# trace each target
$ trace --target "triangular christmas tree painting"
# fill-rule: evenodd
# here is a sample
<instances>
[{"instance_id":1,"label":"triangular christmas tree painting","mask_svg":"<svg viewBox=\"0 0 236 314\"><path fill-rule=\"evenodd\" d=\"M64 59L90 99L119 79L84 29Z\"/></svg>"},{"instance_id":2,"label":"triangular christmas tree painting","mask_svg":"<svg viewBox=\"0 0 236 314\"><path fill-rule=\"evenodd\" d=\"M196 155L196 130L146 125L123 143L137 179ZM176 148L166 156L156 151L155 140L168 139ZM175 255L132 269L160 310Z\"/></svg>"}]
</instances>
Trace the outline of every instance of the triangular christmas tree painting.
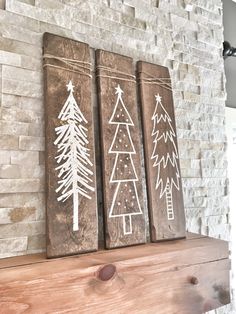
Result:
<instances>
[{"instance_id":1,"label":"triangular christmas tree painting","mask_svg":"<svg viewBox=\"0 0 236 314\"><path fill-rule=\"evenodd\" d=\"M93 192L94 190L91 177L94 173L90 169L93 165L90 159L89 149L87 147L88 143L89 143L87 134L88 130L84 125L87 121L81 111L73 95L74 87L70 80L66 87L69 95L59 114L58 118L62 124L54 129L55 130L57 137L54 143L57 147L58 154L55 158L59 166L55 169L58 173L58 187L55 192L61 195L56 199L59 201L65 202L71 195L73 199L73 231L79 231L79 216L78 212L79 206L79 197L84 197L91 199L89 192Z\"/></svg>"},{"instance_id":2,"label":"triangular christmas tree painting","mask_svg":"<svg viewBox=\"0 0 236 314\"><path fill-rule=\"evenodd\" d=\"M137 191L136 183L138 180L132 156L136 154L129 128L135 126L123 100L122 95L124 93L119 84L115 89L117 97L113 112L108 124L116 124L116 130L109 150L109 154L115 154L115 159L110 179L110 184L116 184L115 192L114 193L111 207L109 213L109 218L122 218L123 230L124 235L132 234L133 230L132 220L132 216L142 214L142 212Z\"/></svg>"},{"instance_id":3,"label":"triangular christmas tree painting","mask_svg":"<svg viewBox=\"0 0 236 314\"><path fill-rule=\"evenodd\" d=\"M151 159L154 160L153 165L154 168L157 167L157 176L155 186L156 191L160 187L160 199L165 195L166 202L167 218L169 220L174 220L174 207L172 195L173 188L179 190L180 186L179 187L180 174L177 161L179 157L178 156L177 148L175 142L176 135L173 127L171 118L165 109L162 103L162 98L159 94L155 96L156 102L154 112L152 116L153 129L152 130L153 143L154 145L152 154ZM161 150L158 150L158 147L161 147Z\"/></svg>"}]
</instances>

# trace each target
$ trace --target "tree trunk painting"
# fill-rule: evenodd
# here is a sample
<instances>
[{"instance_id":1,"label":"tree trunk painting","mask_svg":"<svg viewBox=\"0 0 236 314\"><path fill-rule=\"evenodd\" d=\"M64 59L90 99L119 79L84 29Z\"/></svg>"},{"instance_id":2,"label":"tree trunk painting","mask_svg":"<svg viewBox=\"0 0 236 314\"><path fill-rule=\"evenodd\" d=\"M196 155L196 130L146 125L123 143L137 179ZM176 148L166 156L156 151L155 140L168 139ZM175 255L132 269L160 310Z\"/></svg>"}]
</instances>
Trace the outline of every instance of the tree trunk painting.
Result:
<instances>
[{"instance_id":1,"label":"tree trunk painting","mask_svg":"<svg viewBox=\"0 0 236 314\"><path fill-rule=\"evenodd\" d=\"M168 184L167 182L165 194L166 198L167 214L167 219L170 220L174 220L174 214L173 205L172 190L170 188L169 182Z\"/></svg>"},{"instance_id":2,"label":"tree trunk painting","mask_svg":"<svg viewBox=\"0 0 236 314\"><path fill-rule=\"evenodd\" d=\"M94 251L98 249L98 227L96 181L96 176L94 146L93 116L91 90L92 88L90 50L88 45L83 43L51 34L45 32L43 40L44 62L43 66L44 72L45 121L46 150L45 154L46 176L46 213L47 257L50 258Z\"/></svg>"},{"instance_id":3,"label":"tree trunk painting","mask_svg":"<svg viewBox=\"0 0 236 314\"><path fill-rule=\"evenodd\" d=\"M109 124L116 124L116 132L109 151L110 154L116 154L115 161L110 180L110 183L114 183L117 184L109 214L109 218L118 217L123 217L123 229L124 235L128 234L132 234L132 216L143 214L140 205L135 182L138 180L132 158L132 154L136 154L132 141L129 128L135 126L126 108L122 98L123 91L119 85L115 88L117 97L116 104L111 118ZM129 225L125 225L127 221ZM126 194L124 200L124 193Z\"/></svg>"},{"instance_id":4,"label":"tree trunk painting","mask_svg":"<svg viewBox=\"0 0 236 314\"><path fill-rule=\"evenodd\" d=\"M136 82L134 74L133 63L131 58L101 50L96 51L96 60L98 84L99 105L103 175L103 192L104 208L106 247L111 248L127 246L146 242L145 210L143 200L142 186L140 134L138 118L136 95Z\"/></svg>"},{"instance_id":5,"label":"tree trunk painting","mask_svg":"<svg viewBox=\"0 0 236 314\"><path fill-rule=\"evenodd\" d=\"M145 161L147 181L149 210L151 239L154 242L168 239L185 238L185 217L179 160L179 155L178 151L173 98L172 93L171 81L168 69L165 67L140 61L138 63L138 75L140 90L139 88L141 103L143 128Z\"/></svg>"},{"instance_id":6,"label":"tree trunk painting","mask_svg":"<svg viewBox=\"0 0 236 314\"><path fill-rule=\"evenodd\" d=\"M154 146L153 151L151 158L153 161L153 168L157 167L157 176L155 188L157 190L160 186L160 197L161 199L165 193L166 198L166 202L167 220L174 220L174 206L172 196L172 189L175 188L179 191L179 181L180 179L178 163L177 162L178 158L178 154L174 139L176 135L172 125L172 121L169 115L165 109L162 103L162 99L159 94L155 96L156 103L153 115L152 116L153 127L152 134ZM162 151L157 150L160 144L162 147Z\"/></svg>"},{"instance_id":7,"label":"tree trunk painting","mask_svg":"<svg viewBox=\"0 0 236 314\"><path fill-rule=\"evenodd\" d=\"M58 117L62 121L63 125L55 128L57 139L53 142L58 148L58 154L56 158L58 165L55 170L58 171L59 185L55 192L62 194L56 200L64 202L73 194L73 231L79 231L78 212L79 202L78 198L80 193L80 195L90 199L89 191L94 191L94 187L92 185L92 179L89 177L94 174L91 169L90 169L93 165L89 158L90 158L89 149L86 147L89 142L87 136L87 128L82 123L87 124L87 121L79 108L73 95L74 87L71 81L67 84L67 88L69 95Z\"/></svg>"}]
</instances>

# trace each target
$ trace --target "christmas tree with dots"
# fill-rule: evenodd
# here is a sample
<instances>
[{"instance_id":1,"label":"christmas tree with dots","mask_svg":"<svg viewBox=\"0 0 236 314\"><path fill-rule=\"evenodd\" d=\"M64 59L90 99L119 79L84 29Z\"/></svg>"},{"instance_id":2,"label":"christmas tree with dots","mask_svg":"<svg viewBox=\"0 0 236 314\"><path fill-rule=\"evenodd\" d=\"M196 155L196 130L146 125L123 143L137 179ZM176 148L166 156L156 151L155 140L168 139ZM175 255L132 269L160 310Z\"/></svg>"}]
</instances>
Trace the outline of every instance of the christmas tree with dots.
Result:
<instances>
[{"instance_id":1,"label":"christmas tree with dots","mask_svg":"<svg viewBox=\"0 0 236 314\"><path fill-rule=\"evenodd\" d=\"M90 178L93 174L92 170L90 169L93 165L90 159L89 149L87 147L89 142L87 136L88 129L83 125L88 123L87 122L78 105L73 95L74 87L71 81L66 85L69 95L57 118L62 122L60 126L55 128L57 138L54 143L57 147L58 154L55 158L59 166L55 168L58 173L58 183L59 187L56 189L56 193L62 194L56 200L64 202L71 196L73 197L73 231L79 230L78 214L79 202L79 196L91 199L89 192L94 191L94 187L92 187L92 179Z\"/></svg>"},{"instance_id":2,"label":"christmas tree with dots","mask_svg":"<svg viewBox=\"0 0 236 314\"><path fill-rule=\"evenodd\" d=\"M115 134L109 150L109 154L115 154L115 159L114 164L110 179L110 184L116 184L116 188L114 193L111 207L109 213L109 218L122 218L123 230L124 235L131 234L133 230L132 221L132 216L142 214L137 191L136 183L138 179L135 169L132 156L136 154L136 152L132 140L129 128L134 126L133 122L122 98L123 91L119 85L115 88L117 97L115 106L111 117L108 124L116 124L116 129Z\"/></svg>"},{"instance_id":3,"label":"christmas tree with dots","mask_svg":"<svg viewBox=\"0 0 236 314\"><path fill-rule=\"evenodd\" d=\"M167 218L169 220L174 220L174 210L173 205L172 192L173 188L179 189L179 185L180 175L177 161L178 159L178 155L177 148L175 142L176 135L172 125L172 121L169 115L165 109L162 103L162 99L159 94L155 96L156 102L155 109L152 117L153 127L152 134L154 146L151 158L154 160L153 165L154 168L157 167L157 176L155 188L156 190L160 187L160 197L161 199L165 193L166 202ZM161 147L161 150L158 148Z\"/></svg>"}]
</instances>

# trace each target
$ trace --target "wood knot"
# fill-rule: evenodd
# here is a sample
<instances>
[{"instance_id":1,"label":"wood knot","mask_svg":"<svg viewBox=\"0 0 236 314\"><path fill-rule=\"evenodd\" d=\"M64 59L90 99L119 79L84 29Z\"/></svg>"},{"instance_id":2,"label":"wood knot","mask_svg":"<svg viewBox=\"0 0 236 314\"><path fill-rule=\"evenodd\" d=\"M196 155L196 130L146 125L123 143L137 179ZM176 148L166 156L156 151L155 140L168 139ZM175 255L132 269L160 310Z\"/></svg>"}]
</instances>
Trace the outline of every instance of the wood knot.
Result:
<instances>
[{"instance_id":1,"label":"wood knot","mask_svg":"<svg viewBox=\"0 0 236 314\"><path fill-rule=\"evenodd\" d=\"M194 276L193 275L190 279L190 283L194 285L197 285L199 282L198 278Z\"/></svg>"},{"instance_id":2,"label":"wood knot","mask_svg":"<svg viewBox=\"0 0 236 314\"><path fill-rule=\"evenodd\" d=\"M111 279L114 275L116 272L116 267L114 265L110 264L103 266L98 272L98 278L103 281L107 281Z\"/></svg>"}]
</instances>

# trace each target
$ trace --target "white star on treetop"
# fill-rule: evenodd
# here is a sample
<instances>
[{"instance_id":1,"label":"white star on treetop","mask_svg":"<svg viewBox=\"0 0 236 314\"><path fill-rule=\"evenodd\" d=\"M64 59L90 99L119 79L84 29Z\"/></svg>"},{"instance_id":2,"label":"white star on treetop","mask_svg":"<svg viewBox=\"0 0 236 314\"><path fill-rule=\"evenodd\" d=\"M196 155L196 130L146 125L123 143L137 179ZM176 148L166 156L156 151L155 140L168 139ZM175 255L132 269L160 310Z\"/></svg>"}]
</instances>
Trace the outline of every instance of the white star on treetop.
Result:
<instances>
[{"instance_id":1,"label":"white star on treetop","mask_svg":"<svg viewBox=\"0 0 236 314\"><path fill-rule=\"evenodd\" d=\"M74 84L73 86L71 79L67 85L66 84L67 88L67 92L68 91L74 92Z\"/></svg>"},{"instance_id":2,"label":"white star on treetop","mask_svg":"<svg viewBox=\"0 0 236 314\"><path fill-rule=\"evenodd\" d=\"M162 97L159 95L159 92L157 96L156 94L155 97L157 102L161 102L162 101Z\"/></svg>"},{"instance_id":3,"label":"white star on treetop","mask_svg":"<svg viewBox=\"0 0 236 314\"><path fill-rule=\"evenodd\" d=\"M116 90L115 94L118 94L119 96L123 93L124 93L122 89L121 90L119 83L118 86L115 88Z\"/></svg>"}]
</instances>

